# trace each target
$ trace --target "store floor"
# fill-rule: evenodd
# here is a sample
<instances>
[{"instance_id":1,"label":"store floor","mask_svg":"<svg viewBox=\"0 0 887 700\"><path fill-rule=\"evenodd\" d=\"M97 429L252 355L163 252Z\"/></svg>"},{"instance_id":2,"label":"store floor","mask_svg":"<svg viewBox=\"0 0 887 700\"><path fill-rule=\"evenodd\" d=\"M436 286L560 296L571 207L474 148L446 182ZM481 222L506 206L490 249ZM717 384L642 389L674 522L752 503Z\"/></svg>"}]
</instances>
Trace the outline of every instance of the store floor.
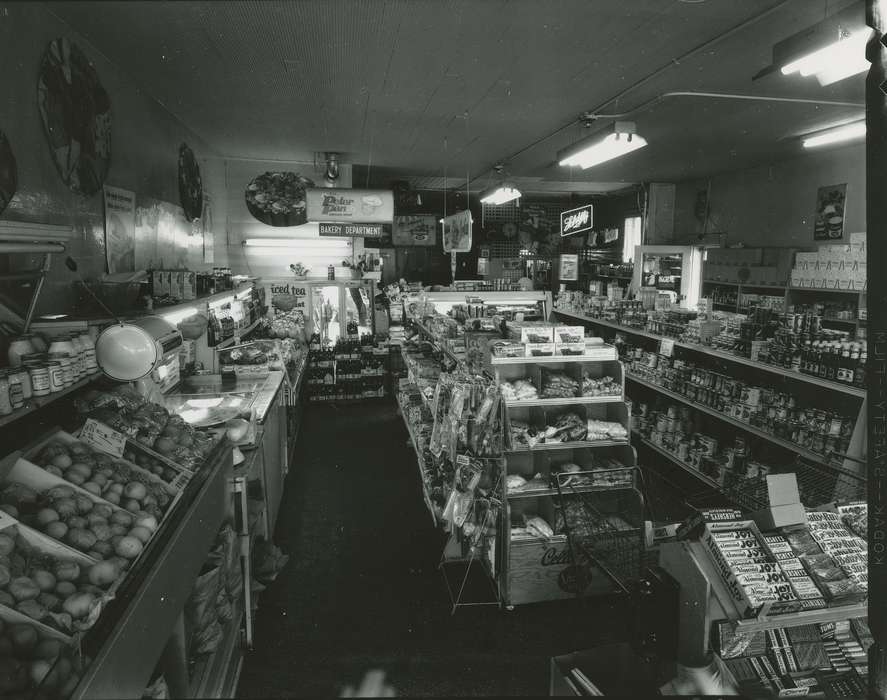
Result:
<instances>
[{"instance_id":1,"label":"store floor","mask_svg":"<svg viewBox=\"0 0 887 700\"><path fill-rule=\"evenodd\" d=\"M448 593L437 566L445 540L433 527L421 498L416 460L394 403L308 406L277 523L276 542L291 559L260 599L253 651L246 654L237 697L337 696L345 684L357 684L367 669L382 668L400 696L548 695L549 657L625 637L627 601L611 598L521 606L510 612L492 607L461 608L452 616Z\"/></svg>"}]
</instances>

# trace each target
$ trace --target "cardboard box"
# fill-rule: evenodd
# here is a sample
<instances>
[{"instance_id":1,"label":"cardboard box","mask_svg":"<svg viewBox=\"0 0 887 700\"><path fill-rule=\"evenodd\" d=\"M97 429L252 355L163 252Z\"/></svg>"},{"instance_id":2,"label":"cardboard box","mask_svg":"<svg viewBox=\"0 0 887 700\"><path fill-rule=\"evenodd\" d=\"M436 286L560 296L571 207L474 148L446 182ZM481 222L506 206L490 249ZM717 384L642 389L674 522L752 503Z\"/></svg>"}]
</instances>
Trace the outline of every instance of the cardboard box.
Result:
<instances>
[{"instance_id":1,"label":"cardboard box","mask_svg":"<svg viewBox=\"0 0 887 700\"><path fill-rule=\"evenodd\" d=\"M555 354L567 356L579 356L585 354L585 342L579 342L577 343L555 343Z\"/></svg>"},{"instance_id":2,"label":"cardboard box","mask_svg":"<svg viewBox=\"0 0 887 700\"><path fill-rule=\"evenodd\" d=\"M795 474L789 474L767 475L767 484L769 507L758 510L752 514L752 518L761 529L766 530L807 523L807 519L805 509L801 503Z\"/></svg>"}]
</instances>

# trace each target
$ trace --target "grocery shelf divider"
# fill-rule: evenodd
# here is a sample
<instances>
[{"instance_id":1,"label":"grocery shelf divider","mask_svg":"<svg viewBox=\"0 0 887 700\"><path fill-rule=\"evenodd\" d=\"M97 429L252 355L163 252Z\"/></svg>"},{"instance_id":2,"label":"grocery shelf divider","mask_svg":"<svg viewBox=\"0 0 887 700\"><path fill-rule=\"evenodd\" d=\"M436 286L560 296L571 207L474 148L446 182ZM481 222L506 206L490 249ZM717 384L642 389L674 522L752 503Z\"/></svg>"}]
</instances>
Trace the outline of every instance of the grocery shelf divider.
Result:
<instances>
[{"instance_id":1,"label":"grocery shelf divider","mask_svg":"<svg viewBox=\"0 0 887 700\"><path fill-rule=\"evenodd\" d=\"M642 337L660 341L665 339L674 341L674 346L698 352L724 360L748 366L799 381L830 389L861 398L866 397L866 389L823 379L748 358L707 346L685 342L652 333L645 330L622 325L609 321L571 312L555 309L555 313Z\"/></svg>"},{"instance_id":2,"label":"grocery shelf divider","mask_svg":"<svg viewBox=\"0 0 887 700\"><path fill-rule=\"evenodd\" d=\"M82 379L65 388L60 391L41 397L33 396L26 402L24 406L7 415L0 416L0 427L7 425L39 409L44 407L61 398L88 385L104 376L102 373L98 373Z\"/></svg>"},{"instance_id":3,"label":"grocery shelf divider","mask_svg":"<svg viewBox=\"0 0 887 700\"><path fill-rule=\"evenodd\" d=\"M668 460L707 485L714 489L720 489L721 487L717 482L698 470L693 468L681 460L675 455L643 437L636 431L632 431L633 439L666 458Z\"/></svg>"},{"instance_id":4,"label":"grocery shelf divider","mask_svg":"<svg viewBox=\"0 0 887 700\"><path fill-rule=\"evenodd\" d=\"M408 417L408 413L399 395L397 395L397 401L402 417L407 429L412 446L417 458L417 463L423 495L423 498L431 516L433 524L437 526L437 519L430 496L422 464L423 464L422 456L418 446L418 442L412 425Z\"/></svg>"},{"instance_id":5,"label":"grocery shelf divider","mask_svg":"<svg viewBox=\"0 0 887 700\"><path fill-rule=\"evenodd\" d=\"M813 462L824 464L828 464L828 457L803 448L789 441L777 437L765 431L759 429L749 424L731 417L717 410L693 401L682 395L626 372L626 379L651 389L719 419L734 426L793 452Z\"/></svg>"}]
</instances>

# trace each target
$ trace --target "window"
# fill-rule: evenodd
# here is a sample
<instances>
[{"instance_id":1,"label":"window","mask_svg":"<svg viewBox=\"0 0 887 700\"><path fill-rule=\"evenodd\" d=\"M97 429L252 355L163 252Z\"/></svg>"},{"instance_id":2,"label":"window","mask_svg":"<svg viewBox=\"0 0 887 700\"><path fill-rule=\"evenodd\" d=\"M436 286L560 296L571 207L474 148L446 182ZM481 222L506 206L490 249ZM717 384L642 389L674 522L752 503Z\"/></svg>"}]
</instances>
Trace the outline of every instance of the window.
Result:
<instances>
[{"instance_id":1,"label":"window","mask_svg":"<svg viewBox=\"0 0 887 700\"><path fill-rule=\"evenodd\" d=\"M626 217L624 221L624 230L622 260L624 262L632 262L634 255L636 246L642 244L642 216L634 216L632 217Z\"/></svg>"}]
</instances>

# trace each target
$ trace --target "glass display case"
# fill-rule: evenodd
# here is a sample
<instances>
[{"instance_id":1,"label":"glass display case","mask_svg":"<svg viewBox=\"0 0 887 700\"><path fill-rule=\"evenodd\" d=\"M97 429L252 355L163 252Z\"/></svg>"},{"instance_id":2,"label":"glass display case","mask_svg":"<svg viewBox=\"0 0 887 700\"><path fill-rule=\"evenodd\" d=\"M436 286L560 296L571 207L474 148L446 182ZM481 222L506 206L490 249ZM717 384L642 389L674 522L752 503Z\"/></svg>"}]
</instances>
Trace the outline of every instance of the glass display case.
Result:
<instances>
[{"instance_id":1,"label":"glass display case","mask_svg":"<svg viewBox=\"0 0 887 700\"><path fill-rule=\"evenodd\" d=\"M421 318L430 315L447 315L464 322L472 318L492 318L498 315L507 321L518 320L547 320L552 310L551 292L539 291L468 292L462 292L418 292L407 296L405 300L405 311L408 316Z\"/></svg>"}]
</instances>

